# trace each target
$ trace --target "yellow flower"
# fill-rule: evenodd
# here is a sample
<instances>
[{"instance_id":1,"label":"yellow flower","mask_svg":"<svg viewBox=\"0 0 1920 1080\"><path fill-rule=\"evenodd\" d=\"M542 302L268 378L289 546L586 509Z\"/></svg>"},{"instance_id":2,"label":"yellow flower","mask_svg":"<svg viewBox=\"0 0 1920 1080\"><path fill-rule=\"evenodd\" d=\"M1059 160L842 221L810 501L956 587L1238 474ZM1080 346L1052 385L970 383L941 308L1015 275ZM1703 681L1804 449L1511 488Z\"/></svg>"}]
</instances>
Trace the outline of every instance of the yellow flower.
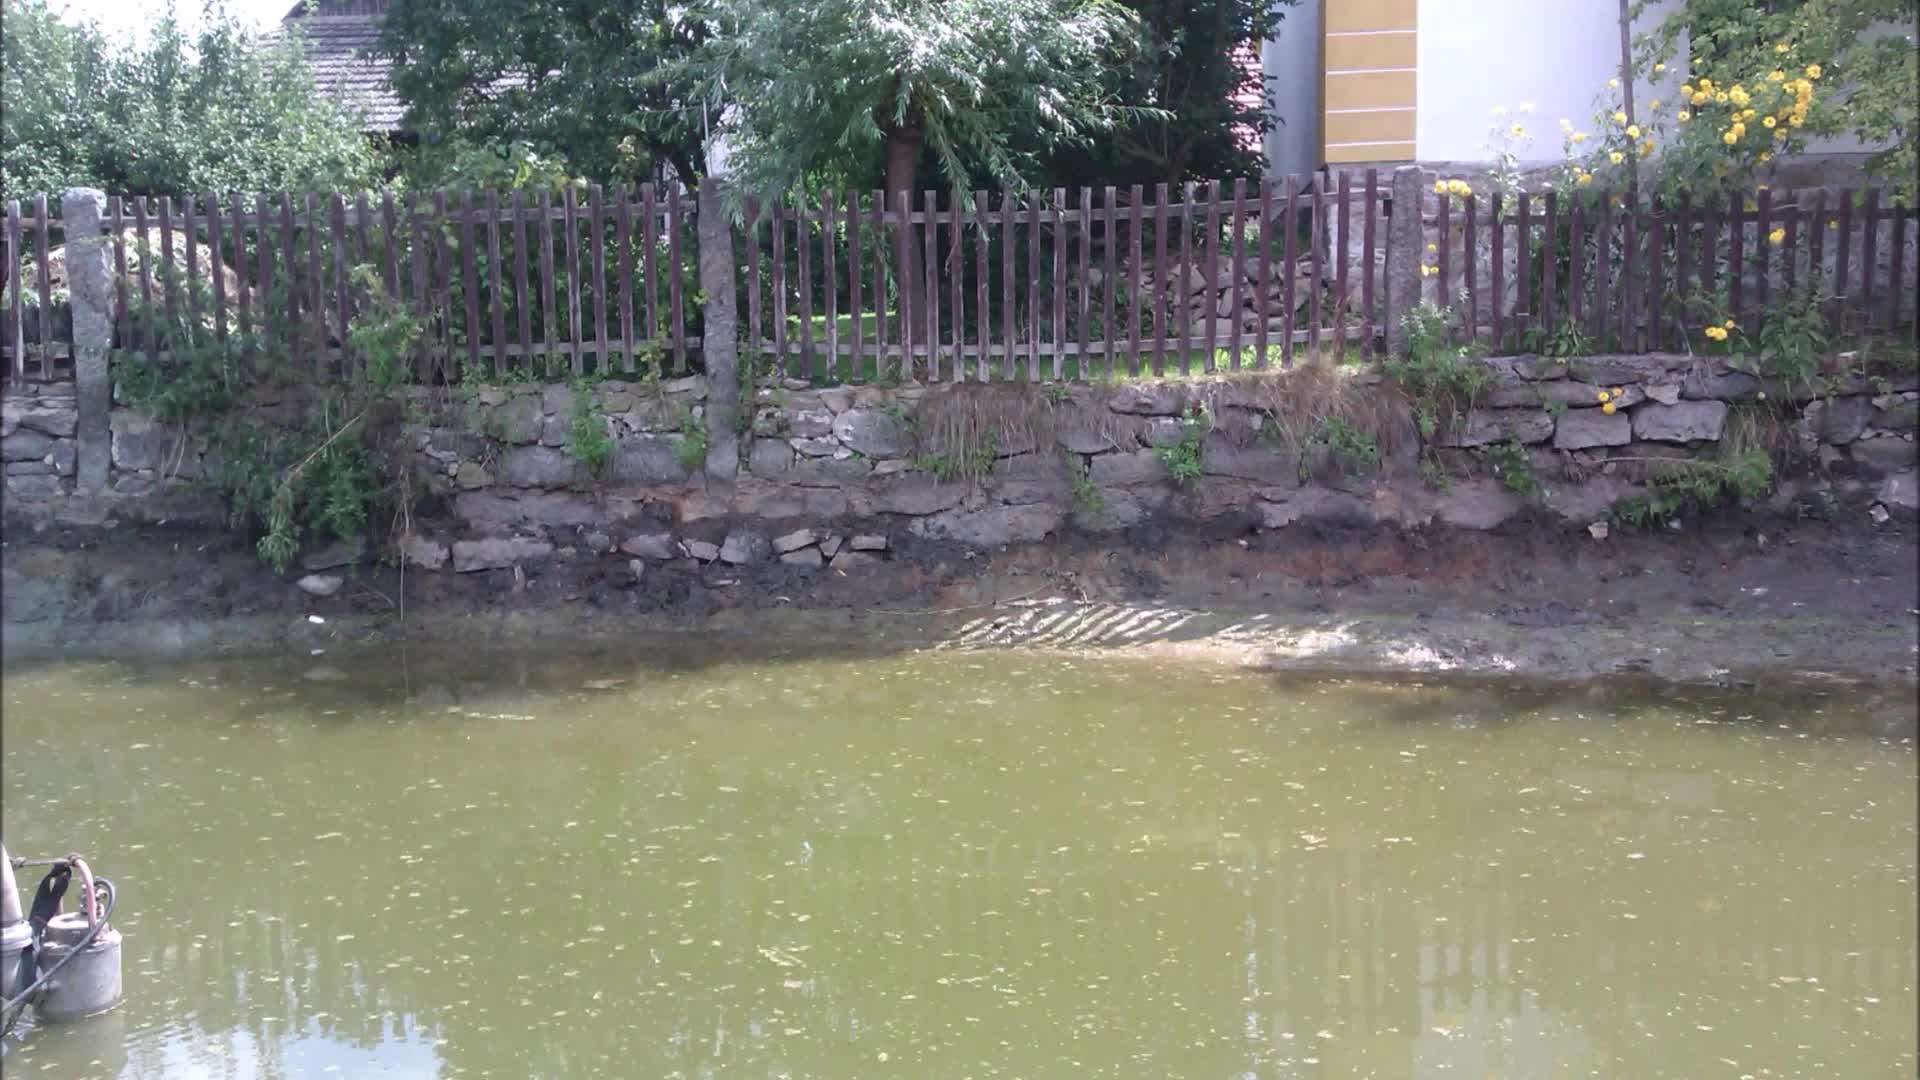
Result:
<instances>
[{"instance_id":1,"label":"yellow flower","mask_svg":"<svg viewBox=\"0 0 1920 1080\"><path fill-rule=\"evenodd\" d=\"M1775 129L1773 136L1775 141L1784 141L1787 135L1787 129Z\"/></svg>"},{"instance_id":2,"label":"yellow flower","mask_svg":"<svg viewBox=\"0 0 1920 1080\"><path fill-rule=\"evenodd\" d=\"M1789 118L1789 125L1792 127L1798 127L1803 125L1804 121L1804 114L1797 112Z\"/></svg>"},{"instance_id":3,"label":"yellow flower","mask_svg":"<svg viewBox=\"0 0 1920 1080\"><path fill-rule=\"evenodd\" d=\"M1764 151L1758 156L1758 160L1762 163L1769 161L1773 155L1770 151Z\"/></svg>"},{"instance_id":4,"label":"yellow flower","mask_svg":"<svg viewBox=\"0 0 1920 1080\"><path fill-rule=\"evenodd\" d=\"M1836 219L1829 219L1826 225L1830 228L1837 228L1838 223Z\"/></svg>"},{"instance_id":5,"label":"yellow flower","mask_svg":"<svg viewBox=\"0 0 1920 1080\"><path fill-rule=\"evenodd\" d=\"M1777 246L1783 242L1785 238L1785 229L1782 227L1776 227L1768 233L1768 240L1770 244Z\"/></svg>"},{"instance_id":6,"label":"yellow flower","mask_svg":"<svg viewBox=\"0 0 1920 1080\"><path fill-rule=\"evenodd\" d=\"M1512 135L1516 137L1522 136L1525 134L1523 126L1516 123L1510 129Z\"/></svg>"},{"instance_id":7,"label":"yellow flower","mask_svg":"<svg viewBox=\"0 0 1920 1080\"><path fill-rule=\"evenodd\" d=\"M1497 117L1504 117L1507 113L1507 108L1503 105L1496 105L1492 107L1492 114Z\"/></svg>"},{"instance_id":8,"label":"yellow flower","mask_svg":"<svg viewBox=\"0 0 1920 1080\"><path fill-rule=\"evenodd\" d=\"M1604 390L1599 390L1596 395L1599 402L1604 403L1608 400L1609 394Z\"/></svg>"},{"instance_id":9,"label":"yellow flower","mask_svg":"<svg viewBox=\"0 0 1920 1080\"><path fill-rule=\"evenodd\" d=\"M1584 132L1573 132L1570 137L1570 142L1577 144L1584 141L1589 136Z\"/></svg>"},{"instance_id":10,"label":"yellow flower","mask_svg":"<svg viewBox=\"0 0 1920 1080\"><path fill-rule=\"evenodd\" d=\"M1703 76L1698 81L1699 85L1701 89L1710 92L1713 84L1710 77Z\"/></svg>"},{"instance_id":11,"label":"yellow flower","mask_svg":"<svg viewBox=\"0 0 1920 1080\"><path fill-rule=\"evenodd\" d=\"M1616 110L1613 114L1614 121L1619 124L1627 124L1627 115L1624 111Z\"/></svg>"},{"instance_id":12,"label":"yellow flower","mask_svg":"<svg viewBox=\"0 0 1920 1080\"><path fill-rule=\"evenodd\" d=\"M1775 52L1778 54L1783 54L1789 51L1789 46L1785 43L1778 43L1775 47Z\"/></svg>"},{"instance_id":13,"label":"yellow flower","mask_svg":"<svg viewBox=\"0 0 1920 1080\"><path fill-rule=\"evenodd\" d=\"M1601 405L1601 411L1605 414L1612 415L1616 410L1616 406L1610 401Z\"/></svg>"},{"instance_id":14,"label":"yellow flower","mask_svg":"<svg viewBox=\"0 0 1920 1080\"><path fill-rule=\"evenodd\" d=\"M1743 107L1747 105L1750 100L1750 95L1740 86L1736 85L1733 89L1728 92L1728 96L1734 105Z\"/></svg>"},{"instance_id":15,"label":"yellow flower","mask_svg":"<svg viewBox=\"0 0 1920 1080\"><path fill-rule=\"evenodd\" d=\"M1736 121L1729 130L1738 138L1744 136L1746 129L1745 123Z\"/></svg>"},{"instance_id":16,"label":"yellow flower","mask_svg":"<svg viewBox=\"0 0 1920 1080\"><path fill-rule=\"evenodd\" d=\"M1535 107L1533 103L1529 101L1522 101L1517 108L1517 112L1524 114L1531 114Z\"/></svg>"},{"instance_id":17,"label":"yellow flower","mask_svg":"<svg viewBox=\"0 0 1920 1080\"><path fill-rule=\"evenodd\" d=\"M1661 104L1660 99L1656 98L1649 101L1649 109L1657 110Z\"/></svg>"},{"instance_id":18,"label":"yellow flower","mask_svg":"<svg viewBox=\"0 0 1920 1080\"><path fill-rule=\"evenodd\" d=\"M1822 70L1821 65L1816 63L1808 66L1805 70L1806 75L1809 79L1818 80L1821 76Z\"/></svg>"},{"instance_id":19,"label":"yellow flower","mask_svg":"<svg viewBox=\"0 0 1920 1080\"><path fill-rule=\"evenodd\" d=\"M1645 157L1650 156L1654 149L1656 144L1650 139L1642 142L1640 146L1640 156Z\"/></svg>"},{"instance_id":20,"label":"yellow flower","mask_svg":"<svg viewBox=\"0 0 1920 1080\"><path fill-rule=\"evenodd\" d=\"M1577 185L1584 185L1589 184L1592 180L1592 173L1582 171L1576 178Z\"/></svg>"},{"instance_id":21,"label":"yellow flower","mask_svg":"<svg viewBox=\"0 0 1920 1080\"><path fill-rule=\"evenodd\" d=\"M1762 123L1765 128L1771 129L1775 127L1777 123L1776 117L1770 115L1762 119Z\"/></svg>"},{"instance_id":22,"label":"yellow flower","mask_svg":"<svg viewBox=\"0 0 1920 1080\"><path fill-rule=\"evenodd\" d=\"M1657 74L1665 71L1666 67L1665 62L1656 62L1653 67L1653 72Z\"/></svg>"},{"instance_id":23,"label":"yellow flower","mask_svg":"<svg viewBox=\"0 0 1920 1080\"><path fill-rule=\"evenodd\" d=\"M1639 139L1641 132L1638 125L1629 125L1625 130L1625 134L1632 139Z\"/></svg>"},{"instance_id":24,"label":"yellow flower","mask_svg":"<svg viewBox=\"0 0 1920 1080\"><path fill-rule=\"evenodd\" d=\"M1437 244L1430 242L1426 246L1426 250L1432 252L1437 250Z\"/></svg>"},{"instance_id":25,"label":"yellow flower","mask_svg":"<svg viewBox=\"0 0 1920 1080\"><path fill-rule=\"evenodd\" d=\"M1713 100L1716 104L1726 104L1729 100L1729 96L1727 92L1722 91L1714 93Z\"/></svg>"},{"instance_id":26,"label":"yellow flower","mask_svg":"<svg viewBox=\"0 0 1920 1080\"><path fill-rule=\"evenodd\" d=\"M1724 321L1723 325L1725 329L1730 330L1736 328L1736 321L1730 318Z\"/></svg>"},{"instance_id":27,"label":"yellow flower","mask_svg":"<svg viewBox=\"0 0 1920 1080\"><path fill-rule=\"evenodd\" d=\"M1684 96L1691 97L1694 92L1693 86L1689 83L1684 83L1679 87L1679 92Z\"/></svg>"},{"instance_id":28,"label":"yellow flower","mask_svg":"<svg viewBox=\"0 0 1920 1080\"><path fill-rule=\"evenodd\" d=\"M1446 180L1436 180L1433 189L1435 193L1444 194L1448 192L1448 186Z\"/></svg>"},{"instance_id":29,"label":"yellow flower","mask_svg":"<svg viewBox=\"0 0 1920 1080\"><path fill-rule=\"evenodd\" d=\"M1623 388L1616 387L1611 390L1611 396L1615 398L1623 396L1624 392Z\"/></svg>"},{"instance_id":30,"label":"yellow flower","mask_svg":"<svg viewBox=\"0 0 1920 1080\"><path fill-rule=\"evenodd\" d=\"M1768 82L1778 83L1785 80L1785 73L1781 70L1777 69L1769 73L1768 78Z\"/></svg>"},{"instance_id":31,"label":"yellow flower","mask_svg":"<svg viewBox=\"0 0 1920 1080\"><path fill-rule=\"evenodd\" d=\"M1619 82L1617 78L1610 78L1608 81L1608 85L1610 89L1617 89L1619 86Z\"/></svg>"},{"instance_id":32,"label":"yellow flower","mask_svg":"<svg viewBox=\"0 0 1920 1080\"><path fill-rule=\"evenodd\" d=\"M1610 162L1617 165L1621 163L1624 159L1624 154L1619 151L1614 151L1609 153L1609 158Z\"/></svg>"},{"instance_id":33,"label":"yellow flower","mask_svg":"<svg viewBox=\"0 0 1920 1080\"><path fill-rule=\"evenodd\" d=\"M1705 336L1712 340L1718 341L1722 341L1726 339L1728 335L1726 330L1717 326L1710 326L1705 328L1703 332Z\"/></svg>"},{"instance_id":34,"label":"yellow flower","mask_svg":"<svg viewBox=\"0 0 1920 1080\"><path fill-rule=\"evenodd\" d=\"M1691 113L1685 110L1681 110L1676 115L1677 120L1683 123L1689 120L1691 116Z\"/></svg>"},{"instance_id":35,"label":"yellow flower","mask_svg":"<svg viewBox=\"0 0 1920 1080\"><path fill-rule=\"evenodd\" d=\"M1723 132L1722 141L1728 145L1732 145L1738 141L1738 137L1731 131Z\"/></svg>"},{"instance_id":36,"label":"yellow flower","mask_svg":"<svg viewBox=\"0 0 1920 1080\"><path fill-rule=\"evenodd\" d=\"M1467 183L1461 180L1456 179L1448 182L1448 190L1453 194L1463 197L1467 196L1471 194L1471 189Z\"/></svg>"}]
</instances>

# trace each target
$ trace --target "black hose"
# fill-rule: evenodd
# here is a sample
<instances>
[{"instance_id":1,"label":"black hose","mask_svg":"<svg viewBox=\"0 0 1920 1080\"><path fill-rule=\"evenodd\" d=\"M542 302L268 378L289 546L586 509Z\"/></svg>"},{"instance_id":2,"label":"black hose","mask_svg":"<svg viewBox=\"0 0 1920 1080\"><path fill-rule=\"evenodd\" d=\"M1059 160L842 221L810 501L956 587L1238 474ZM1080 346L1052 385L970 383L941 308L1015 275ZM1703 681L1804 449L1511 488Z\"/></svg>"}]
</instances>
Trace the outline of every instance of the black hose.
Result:
<instances>
[{"instance_id":1,"label":"black hose","mask_svg":"<svg viewBox=\"0 0 1920 1080\"><path fill-rule=\"evenodd\" d=\"M115 890L109 879L99 876L95 881L96 887L105 893L104 906L97 919L77 944L51 968L41 974L16 996L0 1004L0 1018L13 1014L0 1029L0 1039L9 1033L20 1014L16 1011L23 1006L72 960L91 945L96 937L107 925L115 903Z\"/></svg>"}]
</instances>

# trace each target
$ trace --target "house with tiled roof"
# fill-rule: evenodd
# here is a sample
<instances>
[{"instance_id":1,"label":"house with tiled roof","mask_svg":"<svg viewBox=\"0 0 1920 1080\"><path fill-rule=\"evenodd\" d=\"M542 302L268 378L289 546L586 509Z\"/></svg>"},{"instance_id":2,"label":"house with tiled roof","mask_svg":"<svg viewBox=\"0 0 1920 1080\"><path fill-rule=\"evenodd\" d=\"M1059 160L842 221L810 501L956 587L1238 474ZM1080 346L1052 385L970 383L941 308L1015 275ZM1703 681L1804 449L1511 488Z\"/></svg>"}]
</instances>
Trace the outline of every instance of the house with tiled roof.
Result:
<instances>
[{"instance_id":1,"label":"house with tiled roof","mask_svg":"<svg viewBox=\"0 0 1920 1080\"><path fill-rule=\"evenodd\" d=\"M281 19L282 32L299 35L319 92L363 113L367 132L390 135L400 131L406 107L391 86L389 60L375 53L388 0L302 0Z\"/></svg>"}]
</instances>

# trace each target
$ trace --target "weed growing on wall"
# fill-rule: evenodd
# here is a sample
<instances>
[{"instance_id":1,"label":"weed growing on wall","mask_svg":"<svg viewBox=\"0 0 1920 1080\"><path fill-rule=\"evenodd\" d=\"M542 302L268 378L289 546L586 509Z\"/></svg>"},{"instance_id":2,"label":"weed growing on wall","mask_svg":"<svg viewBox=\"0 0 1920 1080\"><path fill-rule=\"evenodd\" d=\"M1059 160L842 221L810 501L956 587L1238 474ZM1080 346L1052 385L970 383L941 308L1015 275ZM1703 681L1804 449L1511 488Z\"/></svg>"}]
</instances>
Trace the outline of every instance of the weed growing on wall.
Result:
<instances>
[{"instance_id":1,"label":"weed growing on wall","mask_svg":"<svg viewBox=\"0 0 1920 1080\"><path fill-rule=\"evenodd\" d=\"M687 406L680 407L678 425L682 439L676 450L676 459L683 469L691 473L697 473L704 470L709 449L709 438L706 428Z\"/></svg>"},{"instance_id":2,"label":"weed growing on wall","mask_svg":"<svg viewBox=\"0 0 1920 1080\"><path fill-rule=\"evenodd\" d=\"M261 529L256 552L276 570L284 570L304 541L361 537L382 520L401 533L411 524L411 475L404 460L407 437L423 419L405 401L401 384L422 328L415 316L385 295L377 272L363 265L353 271L354 286L370 299L365 310L347 327L346 342L352 365L349 377L321 388L295 373L312 369L308 358L294 353L293 337L276 324L254 334L219 337L178 311L211 311L209 298L197 295L170 317L161 305L137 308L131 315L143 341L158 342L163 358L131 350L116 350L111 359L117 396L129 407L163 423L180 425L202 442L208 453L202 483L222 496L234 526ZM307 397L306 421L288 431L269 425L252 412L258 394L273 387Z\"/></svg>"},{"instance_id":3,"label":"weed growing on wall","mask_svg":"<svg viewBox=\"0 0 1920 1080\"><path fill-rule=\"evenodd\" d=\"M609 432L607 418L598 410L595 391L583 381L576 381L572 386L570 424L567 452L585 467L589 475L597 479L602 477L615 449Z\"/></svg>"},{"instance_id":4,"label":"weed growing on wall","mask_svg":"<svg viewBox=\"0 0 1920 1080\"><path fill-rule=\"evenodd\" d=\"M1543 489L1533 468L1531 458L1526 448L1517 438L1510 437L1504 442L1491 444L1477 449L1477 454L1495 476L1499 477L1508 490L1523 499L1532 499L1541 496Z\"/></svg>"},{"instance_id":5,"label":"weed growing on wall","mask_svg":"<svg viewBox=\"0 0 1920 1080\"><path fill-rule=\"evenodd\" d=\"M1083 456L1063 450L1061 454L1076 511L1084 517L1093 518L1104 512L1106 505L1104 497L1092 479L1090 464Z\"/></svg>"},{"instance_id":6,"label":"weed growing on wall","mask_svg":"<svg viewBox=\"0 0 1920 1080\"><path fill-rule=\"evenodd\" d=\"M1180 439L1173 444L1157 448L1155 452L1177 485L1186 485L1197 481L1203 475L1202 446L1206 435L1212 428L1211 415L1203 406L1193 405L1180 419Z\"/></svg>"},{"instance_id":7,"label":"weed growing on wall","mask_svg":"<svg viewBox=\"0 0 1920 1080\"><path fill-rule=\"evenodd\" d=\"M1443 430L1450 430L1494 380L1491 372L1478 362L1471 348L1451 343L1451 312L1425 300L1404 317L1402 325L1406 343L1405 355L1384 360L1385 372L1404 389L1411 399L1416 427L1423 439L1430 439Z\"/></svg>"}]
</instances>

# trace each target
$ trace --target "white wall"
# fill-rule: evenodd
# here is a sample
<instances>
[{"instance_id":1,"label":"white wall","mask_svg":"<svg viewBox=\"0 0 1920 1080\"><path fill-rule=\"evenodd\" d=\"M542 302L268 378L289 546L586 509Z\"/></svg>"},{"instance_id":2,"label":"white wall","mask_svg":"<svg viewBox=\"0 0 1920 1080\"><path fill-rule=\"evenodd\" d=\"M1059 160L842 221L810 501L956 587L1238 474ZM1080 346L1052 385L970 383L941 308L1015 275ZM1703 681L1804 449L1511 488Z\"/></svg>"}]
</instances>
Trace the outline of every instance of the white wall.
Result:
<instances>
[{"instance_id":1,"label":"white wall","mask_svg":"<svg viewBox=\"0 0 1920 1080\"><path fill-rule=\"evenodd\" d=\"M1263 44L1261 55L1262 72L1269 78L1279 122L1266 138L1266 153L1270 175L1307 174L1319 165L1322 98L1321 65L1321 9L1315 0L1279 9L1283 15L1276 37Z\"/></svg>"},{"instance_id":2,"label":"white wall","mask_svg":"<svg viewBox=\"0 0 1920 1080\"><path fill-rule=\"evenodd\" d=\"M1549 162L1562 156L1558 120L1564 116L1580 128L1592 128L1597 96L1607 92L1607 80L1619 74L1618 0L1418 0L1416 156L1425 161L1484 159L1495 105L1513 110L1526 101L1534 105L1532 116L1519 118L1537 138L1524 157ZM1658 0L1635 26L1643 30L1657 23L1675 0ZM1638 87L1636 100L1652 96L1650 87Z\"/></svg>"}]
</instances>

